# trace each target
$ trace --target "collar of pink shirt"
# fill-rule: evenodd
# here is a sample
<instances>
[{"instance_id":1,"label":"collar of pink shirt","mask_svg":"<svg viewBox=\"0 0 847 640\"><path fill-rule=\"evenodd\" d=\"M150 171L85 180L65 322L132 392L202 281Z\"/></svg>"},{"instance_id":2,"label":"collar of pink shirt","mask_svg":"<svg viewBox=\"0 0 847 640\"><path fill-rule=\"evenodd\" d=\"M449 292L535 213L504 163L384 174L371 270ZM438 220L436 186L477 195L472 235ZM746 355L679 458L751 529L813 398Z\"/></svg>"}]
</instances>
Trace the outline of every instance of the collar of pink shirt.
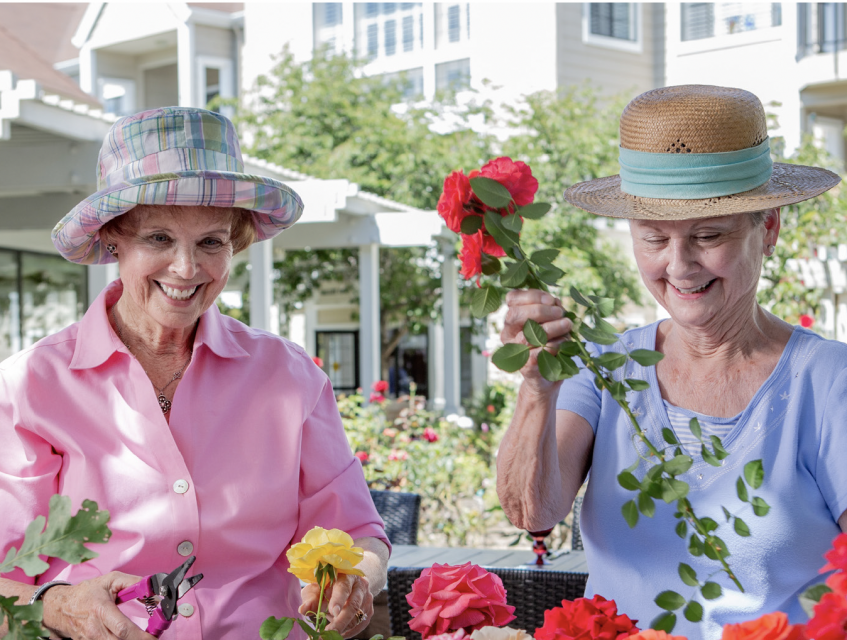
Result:
<instances>
[{"instance_id":1,"label":"collar of pink shirt","mask_svg":"<svg viewBox=\"0 0 847 640\"><path fill-rule=\"evenodd\" d=\"M98 296L92 304L93 313L86 313L79 324L76 346L69 368L75 370L96 368L106 362L115 351L129 352L111 327L108 317L108 310L120 297L123 291L122 282L118 279L107 286ZM213 304L201 317L194 341L194 352L204 346L221 358L234 358L249 357L249 353L237 343L231 333L225 330L218 307ZM109 341L102 338L106 335L110 336Z\"/></svg>"}]
</instances>

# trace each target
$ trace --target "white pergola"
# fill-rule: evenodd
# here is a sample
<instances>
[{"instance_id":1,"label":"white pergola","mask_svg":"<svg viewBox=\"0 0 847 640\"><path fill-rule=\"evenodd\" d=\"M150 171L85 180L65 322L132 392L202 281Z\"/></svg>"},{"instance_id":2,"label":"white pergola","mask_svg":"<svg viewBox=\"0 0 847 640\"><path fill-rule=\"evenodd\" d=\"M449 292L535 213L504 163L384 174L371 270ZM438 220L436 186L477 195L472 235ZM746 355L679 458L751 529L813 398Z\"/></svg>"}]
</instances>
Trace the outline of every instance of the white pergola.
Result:
<instances>
[{"instance_id":1,"label":"white pergola","mask_svg":"<svg viewBox=\"0 0 847 640\"><path fill-rule=\"evenodd\" d=\"M443 327L443 361L434 370L436 380L431 381L432 389L443 390L443 405L448 414L460 408L458 289L455 276L457 268L453 247L455 238L434 212L415 209L359 190L357 185L345 180L319 180L261 160L245 157L245 171L282 180L300 194L306 206L301 221L272 241L254 244L250 250L251 326L270 330L273 249L358 248L360 299L360 383L366 388L381 378L380 332L379 247L425 246L437 242L444 256L443 279ZM11 72L0 70L0 246L55 253L49 233L56 222L79 201L96 190L95 169L100 145L115 118L91 107L46 94L34 80L17 80ZM118 276L117 265L88 267L89 304L105 285ZM442 398L433 398L440 405Z\"/></svg>"}]
</instances>

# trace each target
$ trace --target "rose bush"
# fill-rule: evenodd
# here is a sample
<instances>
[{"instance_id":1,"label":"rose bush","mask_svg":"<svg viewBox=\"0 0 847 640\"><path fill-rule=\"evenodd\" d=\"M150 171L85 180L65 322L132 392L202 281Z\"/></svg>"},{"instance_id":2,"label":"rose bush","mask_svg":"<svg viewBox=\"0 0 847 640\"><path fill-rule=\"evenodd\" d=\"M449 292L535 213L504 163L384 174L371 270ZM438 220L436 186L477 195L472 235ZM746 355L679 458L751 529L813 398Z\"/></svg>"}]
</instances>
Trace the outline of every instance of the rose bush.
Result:
<instances>
[{"instance_id":1,"label":"rose bush","mask_svg":"<svg viewBox=\"0 0 847 640\"><path fill-rule=\"evenodd\" d=\"M506 593L501 578L469 562L458 566L434 564L431 568L424 569L419 578L413 583L412 592L406 596L413 619L409 624L411 629L420 633L424 638L453 631L463 630L467 632L487 626L502 626L515 619L514 607L506 604Z\"/></svg>"},{"instance_id":2,"label":"rose bush","mask_svg":"<svg viewBox=\"0 0 847 640\"><path fill-rule=\"evenodd\" d=\"M596 594L593 598L579 598L573 601L563 600L561 606L545 611L543 626L535 631L535 640L618 640L638 633L637 623L627 616L617 612L617 607L614 601L609 601Z\"/></svg>"}]
</instances>

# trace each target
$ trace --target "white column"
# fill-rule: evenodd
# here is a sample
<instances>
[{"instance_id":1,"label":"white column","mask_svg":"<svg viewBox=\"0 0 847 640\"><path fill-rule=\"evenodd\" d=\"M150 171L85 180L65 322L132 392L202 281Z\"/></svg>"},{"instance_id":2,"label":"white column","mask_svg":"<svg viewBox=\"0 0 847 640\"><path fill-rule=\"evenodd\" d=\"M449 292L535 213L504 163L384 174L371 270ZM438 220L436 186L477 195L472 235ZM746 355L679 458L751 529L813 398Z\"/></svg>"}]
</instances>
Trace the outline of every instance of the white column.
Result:
<instances>
[{"instance_id":1,"label":"white column","mask_svg":"<svg viewBox=\"0 0 847 640\"><path fill-rule=\"evenodd\" d=\"M482 352L486 350L487 346L488 330L488 318L482 320L482 327L479 333L472 333L472 341L474 349L471 353L471 379L472 395L481 394L487 382L487 378L488 358L482 355ZM478 320L472 320L472 322L481 322Z\"/></svg>"},{"instance_id":2,"label":"white column","mask_svg":"<svg viewBox=\"0 0 847 640\"><path fill-rule=\"evenodd\" d=\"M88 94L98 97L97 94L97 57L96 52L89 44L85 44L80 50L79 61L79 78L80 88Z\"/></svg>"},{"instance_id":3,"label":"white column","mask_svg":"<svg viewBox=\"0 0 847 640\"><path fill-rule=\"evenodd\" d=\"M444 394L444 329L442 323L433 323L428 326L428 397L427 402L429 410L438 411L443 410L445 405Z\"/></svg>"},{"instance_id":4,"label":"white column","mask_svg":"<svg viewBox=\"0 0 847 640\"><path fill-rule=\"evenodd\" d=\"M360 296L359 331L359 347L360 351L359 364L359 382L367 397L372 384L381 378L381 338L379 260L379 244L373 243L359 247L359 292Z\"/></svg>"},{"instance_id":5,"label":"white column","mask_svg":"<svg viewBox=\"0 0 847 640\"><path fill-rule=\"evenodd\" d=\"M442 292L444 335L444 382L445 414L458 413L461 406L460 353L459 296L457 281L457 264L453 242L441 242L441 250L444 257L442 268Z\"/></svg>"},{"instance_id":6,"label":"white column","mask_svg":"<svg viewBox=\"0 0 847 640\"><path fill-rule=\"evenodd\" d=\"M186 107L199 107L195 89L196 84L195 79L195 31L193 23L179 24L177 28L178 64L178 94L179 106Z\"/></svg>"},{"instance_id":7,"label":"white column","mask_svg":"<svg viewBox=\"0 0 847 640\"><path fill-rule=\"evenodd\" d=\"M87 268L87 287L88 297L87 306L90 306L103 289L110 283L119 277L119 271L117 262L104 265L89 265Z\"/></svg>"},{"instance_id":8,"label":"white column","mask_svg":"<svg viewBox=\"0 0 847 640\"><path fill-rule=\"evenodd\" d=\"M269 240L255 243L249 248L250 266L250 327L271 331L271 308L273 295L272 288L272 277L273 261L272 244Z\"/></svg>"}]
</instances>

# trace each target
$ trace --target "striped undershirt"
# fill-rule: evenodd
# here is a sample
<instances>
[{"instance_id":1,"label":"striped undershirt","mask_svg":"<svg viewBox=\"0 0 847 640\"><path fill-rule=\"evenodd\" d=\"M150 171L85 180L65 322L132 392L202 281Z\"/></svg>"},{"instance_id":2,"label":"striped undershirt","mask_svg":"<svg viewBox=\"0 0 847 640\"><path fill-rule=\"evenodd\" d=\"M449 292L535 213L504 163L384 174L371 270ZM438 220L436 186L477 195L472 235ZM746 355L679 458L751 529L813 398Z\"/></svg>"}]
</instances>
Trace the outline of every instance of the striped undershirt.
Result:
<instances>
[{"instance_id":1,"label":"striped undershirt","mask_svg":"<svg viewBox=\"0 0 847 640\"><path fill-rule=\"evenodd\" d=\"M714 435L718 436L722 441L732 430L736 426L741 414L728 418L722 418L704 415L682 408L673 405L663 400L671 426L684 451L689 455L699 454L701 444L692 433L689 426L690 420L695 417L698 419L704 440L708 441L709 436Z\"/></svg>"}]
</instances>

